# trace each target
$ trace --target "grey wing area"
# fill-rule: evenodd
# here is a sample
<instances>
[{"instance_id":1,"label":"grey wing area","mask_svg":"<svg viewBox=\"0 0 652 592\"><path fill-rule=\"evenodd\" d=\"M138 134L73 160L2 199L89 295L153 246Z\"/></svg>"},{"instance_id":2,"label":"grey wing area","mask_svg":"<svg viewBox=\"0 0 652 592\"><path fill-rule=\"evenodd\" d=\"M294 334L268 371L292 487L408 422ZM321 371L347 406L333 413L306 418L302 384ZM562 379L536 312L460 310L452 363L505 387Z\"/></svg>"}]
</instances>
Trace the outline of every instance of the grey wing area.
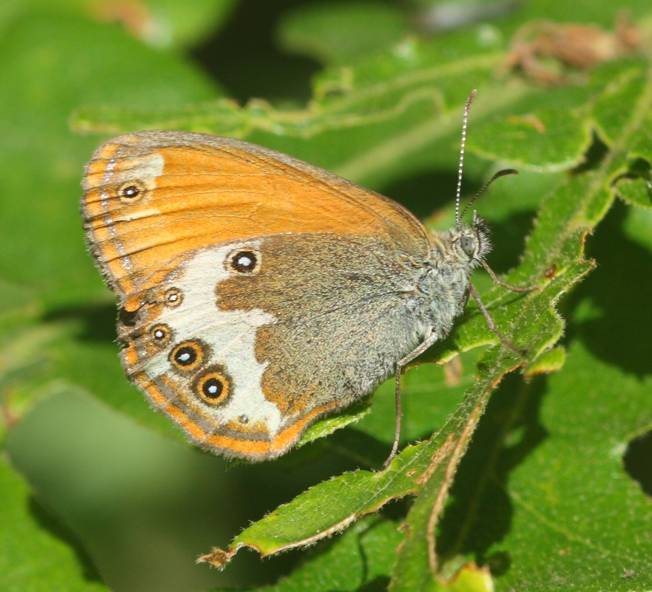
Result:
<instances>
[{"instance_id":1,"label":"grey wing area","mask_svg":"<svg viewBox=\"0 0 652 592\"><path fill-rule=\"evenodd\" d=\"M265 365L261 386L266 398L274 403L288 420L313 408L331 403L341 408L366 394L395 370L396 362L419 344L430 324L428 317L429 304L416 288L423 266L412 254L397 252L394 246L374 237L341 236L330 234L277 235L259 240L260 266L256 274L236 274L219 283L216 289L218 309L235 311L262 310L276 320L257 329L255 358Z\"/></svg>"}]
</instances>

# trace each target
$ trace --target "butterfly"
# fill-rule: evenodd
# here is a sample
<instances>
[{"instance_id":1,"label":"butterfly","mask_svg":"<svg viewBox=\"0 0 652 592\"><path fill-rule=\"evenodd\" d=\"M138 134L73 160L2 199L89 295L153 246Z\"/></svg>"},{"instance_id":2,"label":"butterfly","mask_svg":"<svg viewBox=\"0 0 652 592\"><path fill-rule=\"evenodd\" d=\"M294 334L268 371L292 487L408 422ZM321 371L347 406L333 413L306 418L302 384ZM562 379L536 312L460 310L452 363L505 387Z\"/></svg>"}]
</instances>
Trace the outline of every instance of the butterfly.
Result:
<instances>
[{"instance_id":1,"label":"butterfly","mask_svg":"<svg viewBox=\"0 0 652 592\"><path fill-rule=\"evenodd\" d=\"M396 452L400 430L400 370L448 333L471 295L492 327L497 330L468 277L476 265L484 265L499 283L483 259L490 249L487 226L475 213L471 225L460 222L458 181L457 226L445 232L429 232L417 218L396 202L294 158L238 140L197 133L150 131L125 134L100 145L87 166L83 180L82 210L87 241L103 275L119 299L118 337L122 345L121 358L127 377L142 390L153 407L167 414L196 444L215 453L257 461L278 457L290 449L310 424L359 400L392 374L396 375L397 429L391 456ZM464 110L463 139L465 135L472 94Z\"/></svg>"}]
</instances>

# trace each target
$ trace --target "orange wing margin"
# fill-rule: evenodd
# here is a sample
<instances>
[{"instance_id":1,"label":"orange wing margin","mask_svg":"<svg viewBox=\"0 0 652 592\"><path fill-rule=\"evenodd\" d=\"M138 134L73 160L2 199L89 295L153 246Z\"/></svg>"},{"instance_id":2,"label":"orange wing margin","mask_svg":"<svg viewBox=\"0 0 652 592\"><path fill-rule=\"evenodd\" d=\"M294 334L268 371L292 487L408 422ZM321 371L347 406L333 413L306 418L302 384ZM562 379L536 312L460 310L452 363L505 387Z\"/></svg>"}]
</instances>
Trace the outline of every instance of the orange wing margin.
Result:
<instances>
[{"instance_id":1,"label":"orange wing margin","mask_svg":"<svg viewBox=\"0 0 652 592\"><path fill-rule=\"evenodd\" d=\"M398 250L416 256L428 256L429 243L424 227L411 213L395 202L318 168L281 154L245 142L202 134L175 132L141 132L118 137L100 146L87 166L82 185L85 192L82 207L87 235L91 248L109 282L122 298L136 299L173 268L184 254L195 249L219 243L287 233L310 233L319 232L352 235L382 235L395 244Z\"/></svg>"}]
</instances>

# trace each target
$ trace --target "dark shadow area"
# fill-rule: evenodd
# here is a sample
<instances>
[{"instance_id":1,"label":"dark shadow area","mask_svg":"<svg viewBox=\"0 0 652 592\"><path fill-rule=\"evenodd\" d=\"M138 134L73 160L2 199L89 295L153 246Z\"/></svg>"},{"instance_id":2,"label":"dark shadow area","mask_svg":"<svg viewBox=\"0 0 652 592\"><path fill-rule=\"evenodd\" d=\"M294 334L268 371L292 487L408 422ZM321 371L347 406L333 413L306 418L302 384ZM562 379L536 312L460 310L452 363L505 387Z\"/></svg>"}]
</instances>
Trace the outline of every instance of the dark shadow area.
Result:
<instances>
[{"instance_id":1,"label":"dark shadow area","mask_svg":"<svg viewBox=\"0 0 652 592\"><path fill-rule=\"evenodd\" d=\"M652 282L650 278L651 260L649 251L627 237L622 228L628 207L617 201L597 230L596 236L587 241L588 255L596 259L597 267L570 297L564 309L572 310L583 300L590 302L592 311L589 319L573 319L570 315L567 332L569 340L580 339L589 350L600 359L640 378L652 374L652 359L650 355L650 336L652 332Z\"/></svg>"},{"instance_id":2,"label":"dark shadow area","mask_svg":"<svg viewBox=\"0 0 652 592\"><path fill-rule=\"evenodd\" d=\"M652 181L652 164L644 159L642 158L636 158L629 164L628 171L624 176L626 178L642 178L648 181Z\"/></svg>"},{"instance_id":3,"label":"dark shadow area","mask_svg":"<svg viewBox=\"0 0 652 592\"><path fill-rule=\"evenodd\" d=\"M41 528L60 540L71 549L72 549L76 556L78 564L82 567L82 574L83 578L91 582L102 583L102 579L91 559L80 542L74 534L59 521L52 516L34 497L30 497L28 504L31 515Z\"/></svg>"},{"instance_id":4,"label":"dark shadow area","mask_svg":"<svg viewBox=\"0 0 652 592\"><path fill-rule=\"evenodd\" d=\"M191 55L207 73L223 85L228 95L241 102L257 97L278 101L305 102L311 96L310 79L322 68L319 63L308 57L289 54L279 47L275 35L280 18L290 9L305 3L301 0L278 0L274 2L240 2L223 29L192 51Z\"/></svg>"},{"instance_id":5,"label":"dark shadow area","mask_svg":"<svg viewBox=\"0 0 652 592\"><path fill-rule=\"evenodd\" d=\"M359 588L358 587L358 592L385 592L388 588L390 582L390 578L386 576L377 576L374 580L370 582Z\"/></svg>"},{"instance_id":6,"label":"dark shadow area","mask_svg":"<svg viewBox=\"0 0 652 592\"><path fill-rule=\"evenodd\" d=\"M510 531L513 509L506 488L510 473L548 436L539 419L539 412L542 399L546 391L546 377L540 377L527 384L518 376L509 376L493 394L472 443L461 464L451 492L452 503L447 508L440 523L441 530L438 545L442 558L462 553L473 553L479 562L490 565L493 575L499 575L509 568L511 559L506 553L486 555L487 550Z\"/></svg>"},{"instance_id":7,"label":"dark shadow area","mask_svg":"<svg viewBox=\"0 0 652 592\"><path fill-rule=\"evenodd\" d=\"M376 470L380 468L389 453L391 444L379 440L353 427L336 431L325 439L321 439L306 447L314 449L316 454L321 456L326 455L340 456L348 461L357 463L358 468Z\"/></svg>"},{"instance_id":8,"label":"dark shadow area","mask_svg":"<svg viewBox=\"0 0 652 592\"><path fill-rule=\"evenodd\" d=\"M638 482L645 494L652 497L652 430L632 440L629 444L623 459L625 469L629 476Z\"/></svg>"},{"instance_id":9,"label":"dark shadow area","mask_svg":"<svg viewBox=\"0 0 652 592\"><path fill-rule=\"evenodd\" d=\"M69 322L78 324L80 328L78 335L79 340L95 342L111 342L116 340L116 333L117 313L115 304L104 302L98 303L89 303L67 306L50 310L42 317L42 322L46 323Z\"/></svg>"},{"instance_id":10,"label":"dark shadow area","mask_svg":"<svg viewBox=\"0 0 652 592\"><path fill-rule=\"evenodd\" d=\"M380 188L380 192L405 206L420 220L424 220L454 201L457 176L455 169L449 167L448 169L423 171L404 178L395 179ZM464 196L470 196L480 189L481 185L470 176L464 179Z\"/></svg>"},{"instance_id":11,"label":"dark shadow area","mask_svg":"<svg viewBox=\"0 0 652 592\"><path fill-rule=\"evenodd\" d=\"M535 211L512 214L509 218L502 222L489 224L491 240L493 247L487 258L490 265L497 274L503 273L518 265L520 257L524 250L526 236L531 233L533 221L536 214Z\"/></svg>"},{"instance_id":12,"label":"dark shadow area","mask_svg":"<svg viewBox=\"0 0 652 592\"><path fill-rule=\"evenodd\" d=\"M598 168L608 153L608 147L595 132L593 132L590 146L586 153L583 161L571 171L574 174L581 174L594 169Z\"/></svg>"}]
</instances>

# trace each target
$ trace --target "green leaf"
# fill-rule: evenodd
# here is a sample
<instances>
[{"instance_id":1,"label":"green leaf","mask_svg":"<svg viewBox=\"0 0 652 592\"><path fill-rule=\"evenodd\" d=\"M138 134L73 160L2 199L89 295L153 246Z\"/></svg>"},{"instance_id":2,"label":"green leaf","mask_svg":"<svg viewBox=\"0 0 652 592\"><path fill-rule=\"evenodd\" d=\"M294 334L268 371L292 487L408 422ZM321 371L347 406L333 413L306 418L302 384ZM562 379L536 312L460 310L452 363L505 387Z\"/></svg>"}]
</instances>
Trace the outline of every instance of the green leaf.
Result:
<instances>
[{"instance_id":1,"label":"green leaf","mask_svg":"<svg viewBox=\"0 0 652 592\"><path fill-rule=\"evenodd\" d=\"M618 181L616 186L620 197L631 205L635 205L643 207L652 208L652 181L642 178L629 179L625 178Z\"/></svg>"},{"instance_id":2,"label":"green leaf","mask_svg":"<svg viewBox=\"0 0 652 592\"><path fill-rule=\"evenodd\" d=\"M113 0L5 0L0 11L0 29L25 16L36 13L49 14L59 17L65 14L74 17L82 17L100 23L115 23L120 25L127 33L143 42L155 47L164 48L186 46L199 41L228 18L235 4L235 0L191 0L181 3L170 0L144 0L137 2L120 2Z\"/></svg>"},{"instance_id":3,"label":"green leaf","mask_svg":"<svg viewBox=\"0 0 652 592\"><path fill-rule=\"evenodd\" d=\"M232 101L222 100L175 109L127 108L89 102L72 116L73 125L79 130L116 133L127 129L158 128L187 129L242 137L289 153L335 171L354 180L379 182L381 172L384 179L416 170L425 162L432 163L435 154L454 155L456 150L450 136L459 132L462 105L470 89L469 78L477 85L488 83L503 56L497 47L461 39L455 43L405 41L386 53L352 66L326 70L315 82L313 99L305 109L281 110L259 100L253 101L241 107ZM501 85L491 83L483 92L483 101L478 101L473 117L478 121L485 114L515 102L523 91L522 87L506 89ZM446 149L441 151L443 138ZM420 157L408 159L409 154ZM432 151L438 145L440 152Z\"/></svg>"},{"instance_id":4,"label":"green leaf","mask_svg":"<svg viewBox=\"0 0 652 592\"><path fill-rule=\"evenodd\" d=\"M353 405L337 415L325 418L309 427L303 434L297 446L302 446L316 440L327 436L340 429L358 422L366 416L370 411L370 407L368 399Z\"/></svg>"},{"instance_id":5,"label":"green leaf","mask_svg":"<svg viewBox=\"0 0 652 592\"><path fill-rule=\"evenodd\" d=\"M509 113L491 116L475 127L469 139L469 149L475 153L488 159L499 160L510 166L542 172L565 170L579 164L591 142L591 129L585 112L587 97L585 92L579 92L575 89L564 88L551 91L544 104L556 106L538 108L537 104L543 97L527 96L517 105L510 106ZM560 109L564 109L563 117ZM565 103L571 103L566 108Z\"/></svg>"},{"instance_id":6,"label":"green leaf","mask_svg":"<svg viewBox=\"0 0 652 592\"><path fill-rule=\"evenodd\" d=\"M614 208L592 240L591 250L601 263L576 294L569 324L570 346L563 372L522 385L512 381L496 393L471 451L464 460L452 495L453 503L446 511L439 534L445 557L472 554L497 574L496 589L548 590L552 587L573 590L648 590L652 582L652 542L649 537L652 515L649 497L624 469L623 458L629 442L652 429L651 381L646 340L638 341L637 336L651 331L650 315L640 315L652 295L649 281L642 284L637 271L650 258L651 248L641 249L641 238L647 235L629 223L636 211L626 212L622 206Z\"/></svg>"},{"instance_id":7,"label":"green leaf","mask_svg":"<svg viewBox=\"0 0 652 592\"><path fill-rule=\"evenodd\" d=\"M103 591L108 589L99 582L94 569L69 533L58 524L48 513L35 503L27 486L8 464L4 457L0 461L0 490L3 494L0 509L0 588L7 592L66 590L72 592Z\"/></svg>"},{"instance_id":8,"label":"green leaf","mask_svg":"<svg viewBox=\"0 0 652 592\"><path fill-rule=\"evenodd\" d=\"M0 444L4 438L5 432L36 404L38 400L49 394L51 383L49 374L51 359L47 348L62 336L62 328L54 325L41 325L35 324L0 332L0 349L3 354L0 364L0 384L2 420L0 420Z\"/></svg>"},{"instance_id":9,"label":"green leaf","mask_svg":"<svg viewBox=\"0 0 652 592\"><path fill-rule=\"evenodd\" d=\"M299 592L308 590L312 592L347 591L357 591L369 586L372 590L380 589L388 582L395 548L400 542L401 536L394 522L380 518L369 518L359 522L341 537L331 543L323 543L290 575L282 579L275 585L256 588L255 592Z\"/></svg>"}]
</instances>

